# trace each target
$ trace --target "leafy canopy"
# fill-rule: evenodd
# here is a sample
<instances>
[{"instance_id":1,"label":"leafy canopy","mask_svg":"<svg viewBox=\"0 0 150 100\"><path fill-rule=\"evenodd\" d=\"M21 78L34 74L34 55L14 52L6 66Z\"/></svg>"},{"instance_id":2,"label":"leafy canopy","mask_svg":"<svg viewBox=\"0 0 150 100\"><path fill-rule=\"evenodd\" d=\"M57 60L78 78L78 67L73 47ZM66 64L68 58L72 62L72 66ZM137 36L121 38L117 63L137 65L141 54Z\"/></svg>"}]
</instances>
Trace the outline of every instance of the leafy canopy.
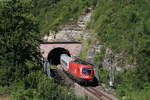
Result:
<instances>
[{"instance_id":1,"label":"leafy canopy","mask_svg":"<svg viewBox=\"0 0 150 100\"><path fill-rule=\"evenodd\" d=\"M31 12L32 5L31 4L31 0L12 0L8 2L4 2L0 8L0 73L0 84L5 85L9 85L9 81L10 82L14 81L17 77L24 75L29 72L28 67L26 64L27 61L32 61L36 59L37 59L38 55L37 48L37 41L36 41L38 37L38 26L34 17Z\"/></svg>"}]
</instances>

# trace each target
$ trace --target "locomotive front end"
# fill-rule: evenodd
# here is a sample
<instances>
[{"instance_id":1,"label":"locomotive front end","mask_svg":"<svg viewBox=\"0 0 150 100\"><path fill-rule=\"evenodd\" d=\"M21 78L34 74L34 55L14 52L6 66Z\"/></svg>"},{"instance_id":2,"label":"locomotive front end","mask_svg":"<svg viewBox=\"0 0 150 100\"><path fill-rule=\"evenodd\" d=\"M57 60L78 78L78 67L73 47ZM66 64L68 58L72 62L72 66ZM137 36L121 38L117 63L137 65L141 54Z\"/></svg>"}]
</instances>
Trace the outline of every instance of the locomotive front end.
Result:
<instances>
[{"instance_id":1,"label":"locomotive front end","mask_svg":"<svg viewBox=\"0 0 150 100\"><path fill-rule=\"evenodd\" d=\"M89 65L88 66L86 65L87 66L82 66L81 69L81 75L80 73L81 76L80 77L85 80L88 80L93 79L94 75L94 71L93 66Z\"/></svg>"}]
</instances>

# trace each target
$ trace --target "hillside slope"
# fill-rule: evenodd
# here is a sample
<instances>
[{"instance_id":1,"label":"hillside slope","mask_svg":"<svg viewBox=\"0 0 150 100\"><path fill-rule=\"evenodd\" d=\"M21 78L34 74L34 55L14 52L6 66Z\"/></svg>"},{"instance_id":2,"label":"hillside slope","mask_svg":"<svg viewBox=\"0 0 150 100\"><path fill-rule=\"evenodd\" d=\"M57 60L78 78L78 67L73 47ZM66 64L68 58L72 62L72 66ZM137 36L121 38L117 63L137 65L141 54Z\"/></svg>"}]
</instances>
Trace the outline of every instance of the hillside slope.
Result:
<instances>
[{"instance_id":1,"label":"hillside slope","mask_svg":"<svg viewBox=\"0 0 150 100\"><path fill-rule=\"evenodd\" d=\"M43 0L33 0L33 5L34 7L33 12L39 22L39 26L41 34L44 34L49 32L49 30L53 30L58 31L56 30L60 29L60 26L65 24L68 23L74 22L78 19L82 12L87 11L88 13L88 7L91 7L96 5L96 1L98 0L45 0L43 3Z\"/></svg>"},{"instance_id":2,"label":"hillside slope","mask_svg":"<svg viewBox=\"0 0 150 100\"><path fill-rule=\"evenodd\" d=\"M15 100L45 100L68 99L79 100L83 98L77 98L68 87L56 84L53 79L49 79L46 75L41 72L41 67L39 63L40 55L37 49L38 43L38 39L52 32L54 39L61 39L65 34L65 38L71 41L77 40L83 42L83 49L80 55L81 58L91 61L95 64L98 72L101 83L108 87L109 87L110 80L114 85L110 88L115 88L117 94L120 99L129 100L149 100L150 96L150 33L150 0L11 0L7 2L0 1L0 64L0 95L8 95ZM90 13L91 8L95 11ZM122 69L124 70L118 70L118 68Z\"/></svg>"},{"instance_id":3,"label":"hillside slope","mask_svg":"<svg viewBox=\"0 0 150 100\"><path fill-rule=\"evenodd\" d=\"M102 82L108 83L108 81L107 77L114 81L114 84L117 89L118 95L122 96L126 100L147 100L150 98L148 94L149 93L150 93L149 89L150 87L150 76L149 78L150 72L150 37L150 1L148 0L99 0L98 4L92 16L91 21L88 26L89 29L93 30L93 34L94 34L97 41L102 45L103 45L99 52L95 55L95 64L97 64L99 68L100 76L102 80ZM125 71L123 72L119 72L113 71L108 69L115 69L119 67ZM89 49L85 51L90 51L90 49ZM111 67L109 68L105 68L106 67ZM104 69L107 69L106 72ZM109 73L111 74L106 74ZM113 75L114 77L111 76Z\"/></svg>"},{"instance_id":4,"label":"hillside slope","mask_svg":"<svg viewBox=\"0 0 150 100\"><path fill-rule=\"evenodd\" d=\"M93 3L96 7L94 11L90 22L85 29L88 29L88 37L85 39L80 38L79 40L83 42L84 47L82 51L80 57L89 60L98 66L99 77L103 83L108 84L110 80L114 82L114 86L116 87L119 96L127 99L131 98L136 100L145 99L149 98L148 91L150 83L150 78L148 77L150 73L149 70L150 63L149 59L150 55L149 56L150 35L149 37L150 31L150 2L147 0L130 0L126 1L114 0L97 0L97 2ZM68 38L71 40L75 40L72 38L73 34L80 34L81 31L76 31L75 26L68 23L76 22L80 15L85 9L80 12L80 13L77 17L75 12L73 15L71 11L69 14L72 14L71 19L72 19L75 14L76 18L73 20L68 22L64 22L60 20L57 22L61 23L55 25L57 28L46 27L50 30L55 30L55 40L65 35L63 34L69 34ZM145 94L136 97L137 94ZM134 91L130 91L131 88ZM53 26L55 24L50 24ZM113 71L108 69L113 69ZM59 17L62 15L58 15ZM124 72L117 72L122 71ZM109 76L109 81L108 79Z\"/></svg>"},{"instance_id":5,"label":"hillside slope","mask_svg":"<svg viewBox=\"0 0 150 100\"><path fill-rule=\"evenodd\" d=\"M150 78L149 79L150 70L149 65L150 67L150 57L149 52L150 38L149 33L150 35L150 1L148 0L96 0L95 2L83 0L77 1L79 0L71 1L64 0L56 2L53 6L55 10L51 10L47 9L45 15L41 14L43 16L50 15L46 17L41 17L40 18L40 13L38 17L42 26L40 26L42 32L49 34L49 30L54 30L55 38L62 37L65 33L69 34L69 40L75 40L71 37L75 35L72 34L80 34L81 30L76 32L76 26L71 26L71 22L76 22L82 12L87 11L88 6L94 6L96 7L94 11L90 22L85 29L88 29L89 36L84 39L78 39L83 42L84 47L81 53L81 58L86 59L92 59L94 62L98 67L99 76L102 82L107 85L111 79L113 81L114 85L119 96L124 98L127 100L142 100L140 99L146 100L149 98ZM65 9L70 9L72 6L75 12ZM60 13L59 11L61 7L62 11ZM67 7L62 7L67 4ZM73 30L75 32L69 32ZM44 18L44 20L39 19ZM76 6L69 5L71 4ZM67 25L69 26L62 26ZM117 72L122 71L124 72Z\"/></svg>"}]
</instances>

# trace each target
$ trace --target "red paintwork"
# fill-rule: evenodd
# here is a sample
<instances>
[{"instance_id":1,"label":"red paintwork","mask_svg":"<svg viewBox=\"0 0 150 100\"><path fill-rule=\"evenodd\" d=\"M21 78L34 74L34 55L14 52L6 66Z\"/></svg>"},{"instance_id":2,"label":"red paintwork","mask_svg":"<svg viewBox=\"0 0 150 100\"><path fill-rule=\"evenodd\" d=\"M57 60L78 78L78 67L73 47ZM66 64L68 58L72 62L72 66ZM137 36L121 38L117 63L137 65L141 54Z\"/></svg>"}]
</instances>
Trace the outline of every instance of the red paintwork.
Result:
<instances>
[{"instance_id":1,"label":"red paintwork","mask_svg":"<svg viewBox=\"0 0 150 100\"><path fill-rule=\"evenodd\" d=\"M88 65L78 64L77 63L72 61L73 62L69 62L69 66L65 67L65 70L70 73L70 74L76 78L87 79L92 79L94 76L94 70L92 65ZM92 69L92 73L89 75L82 74L82 68L91 68Z\"/></svg>"}]
</instances>

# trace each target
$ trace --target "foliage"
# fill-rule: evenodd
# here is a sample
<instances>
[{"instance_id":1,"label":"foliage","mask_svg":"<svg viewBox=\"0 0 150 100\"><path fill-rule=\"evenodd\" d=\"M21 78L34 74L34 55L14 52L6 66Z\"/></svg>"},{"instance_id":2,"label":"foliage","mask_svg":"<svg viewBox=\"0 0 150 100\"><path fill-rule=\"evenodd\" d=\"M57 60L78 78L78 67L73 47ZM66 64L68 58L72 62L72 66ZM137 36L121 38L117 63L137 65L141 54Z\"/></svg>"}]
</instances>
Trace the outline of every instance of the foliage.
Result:
<instances>
[{"instance_id":1,"label":"foliage","mask_svg":"<svg viewBox=\"0 0 150 100\"><path fill-rule=\"evenodd\" d=\"M94 58L94 64L96 64L97 69L100 81L100 82L105 84L108 85L108 79L109 77L108 72L105 68L104 70L102 63L105 52L105 48L103 47L98 51L100 52L97 52Z\"/></svg>"},{"instance_id":2,"label":"foliage","mask_svg":"<svg viewBox=\"0 0 150 100\"><path fill-rule=\"evenodd\" d=\"M91 28L93 28L97 34L98 37L101 41L106 43L107 47L110 47L114 49L112 50L118 51L125 50L131 54L136 55L142 46L141 44L142 42L148 34L146 33L149 33L149 3L143 0L135 0L133 3L133 0L124 1L116 0L112 1L106 0L108 1L102 0L101 0L100 4L96 9L93 16L91 23Z\"/></svg>"},{"instance_id":3,"label":"foliage","mask_svg":"<svg viewBox=\"0 0 150 100\"><path fill-rule=\"evenodd\" d=\"M104 84L108 85L108 71L102 68L99 68L98 70L99 80L100 78L100 83L104 83Z\"/></svg>"},{"instance_id":4,"label":"foliage","mask_svg":"<svg viewBox=\"0 0 150 100\"><path fill-rule=\"evenodd\" d=\"M29 66L25 64L29 61L32 61L30 62L35 63L36 59L38 58L37 41L36 41L38 37L37 32L38 34L38 27L35 19L33 15L30 13L31 9L31 1L29 0L12 0L8 2L3 2L5 3L1 6L0 7L1 11L0 9L0 85L4 86L5 85L10 85L13 81L18 79L20 76L20 78L29 73Z\"/></svg>"},{"instance_id":5,"label":"foliage","mask_svg":"<svg viewBox=\"0 0 150 100\"><path fill-rule=\"evenodd\" d=\"M93 49L93 45L94 45L96 41L95 36L92 32L90 32L89 36L85 41L82 37L78 40L82 42L82 46L83 46L81 51L80 54L80 58L86 60L87 57L89 52L91 49L92 47Z\"/></svg>"},{"instance_id":6,"label":"foliage","mask_svg":"<svg viewBox=\"0 0 150 100\"><path fill-rule=\"evenodd\" d=\"M128 56L130 64L134 64L137 68L127 71L118 74L118 80L117 82L118 86L117 91L121 91L117 93L122 95L119 96L124 96L128 97L124 100L148 100L149 98L149 90L145 90L145 89L148 85L149 88L150 80L150 76L149 78L150 72L150 41L150 1L148 0L98 0L98 3L96 8L92 17L92 19L88 27L89 27L94 30L97 36L97 40L101 41L103 42L105 47L111 48L115 53L122 52L122 51L129 55ZM96 57L96 62L100 60L101 56L99 53Z\"/></svg>"},{"instance_id":7,"label":"foliage","mask_svg":"<svg viewBox=\"0 0 150 100\"><path fill-rule=\"evenodd\" d=\"M136 70L135 74L137 75L136 82L135 86L139 88L144 88L145 83L146 84L150 84L150 76L149 78L150 72L150 40L145 40L143 44L143 47L140 53L137 58L138 58L138 64L139 64L137 69Z\"/></svg>"},{"instance_id":8,"label":"foliage","mask_svg":"<svg viewBox=\"0 0 150 100\"><path fill-rule=\"evenodd\" d=\"M15 87L12 93L12 96L14 100L65 100L69 99L74 100L74 99L78 100L80 98L76 98L71 90L66 87L62 86L60 86L54 83L53 79L48 78L48 77L41 72L39 71L35 71L37 72L33 72L29 74L25 77L23 82L19 83L17 82L13 87L17 86L16 87L16 89Z\"/></svg>"},{"instance_id":9,"label":"foliage","mask_svg":"<svg viewBox=\"0 0 150 100\"><path fill-rule=\"evenodd\" d=\"M87 55L89 50L89 48L91 45L85 43L84 46L84 47L80 53L80 58L86 60Z\"/></svg>"},{"instance_id":10,"label":"foliage","mask_svg":"<svg viewBox=\"0 0 150 100\"><path fill-rule=\"evenodd\" d=\"M149 100L150 96L149 97L150 90L149 92L150 84L148 83L144 83L144 85L139 84L139 81L141 82L144 82L139 80L142 80L137 78L139 77L138 76L136 76L140 74L136 74L136 69L132 69L134 70L130 70L126 72L118 74L118 85L116 90L117 94L121 100L122 99L124 98L124 100ZM141 88L142 85L142 90Z\"/></svg>"},{"instance_id":11,"label":"foliage","mask_svg":"<svg viewBox=\"0 0 150 100\"><path fill-rule=\"evenodd\" d=\"M102 47L99 51L99 53L98 51L94 58L94 64L96 64L98 68L102 68L102 63L105 52L105 47Z\"/></svg>"},{"instance_id":12,"label":"foliage","mask_svg":"<svg viewBox=\"0 0 150 100\"><path fill-rule=\"evenodd\" d=\"M117 89L117 94L121 95L120 96L120 99L123 100L149 100L150 96L149 94L150 92L149 85L146 89L140 90L136 90L132 89L124 88L121 87Z\"/></svg>"},{"instance_id":13,"label":"foliage","mask_svg":"<svg viewBox=\"0 0 150 100\"><path fill-rule=\"evenodd\" d=\"M97 0L44 0L46 1L40 0L33 0L33 3L34 7L33 11L35 15L38 19L40 26L40 32L42 33L46 33L50 30L58 30L60 27L60 25L72 22L76 20L81 14L82 12L87 10L87 9L93 5L95 5Z\"/></svg>"},{"instance_id":14,"label":"foliage","mask_svg":"<svg viewBox=\"0 0 150 100\"><path fill-rule=\"evenodd\" d=\"M0 1L0 33L1 31L0 38L0 89L1 89L0 93L5 93L8 91L12 96L14 100L52 100L56 100L77 99L69 88L54 83L52 79L50 79L41 72L35 71L38 69L38 65L37 60L39 56L37 48L38 31L39 29L36 19L32 13L37 17L40 24L41 30L45 30L44 28L46 25L46 29L57 29L60 24L64 24L71 20L71 18L76 19L83 10L87 9L91 2L87 0L82 1L78 0L75 1L71 0L47 0L43 2L42 0L28 0L10 0L12 1L2 3ZM43 18L47 18L44 21Z\"/></svg>"}]
</instances>

